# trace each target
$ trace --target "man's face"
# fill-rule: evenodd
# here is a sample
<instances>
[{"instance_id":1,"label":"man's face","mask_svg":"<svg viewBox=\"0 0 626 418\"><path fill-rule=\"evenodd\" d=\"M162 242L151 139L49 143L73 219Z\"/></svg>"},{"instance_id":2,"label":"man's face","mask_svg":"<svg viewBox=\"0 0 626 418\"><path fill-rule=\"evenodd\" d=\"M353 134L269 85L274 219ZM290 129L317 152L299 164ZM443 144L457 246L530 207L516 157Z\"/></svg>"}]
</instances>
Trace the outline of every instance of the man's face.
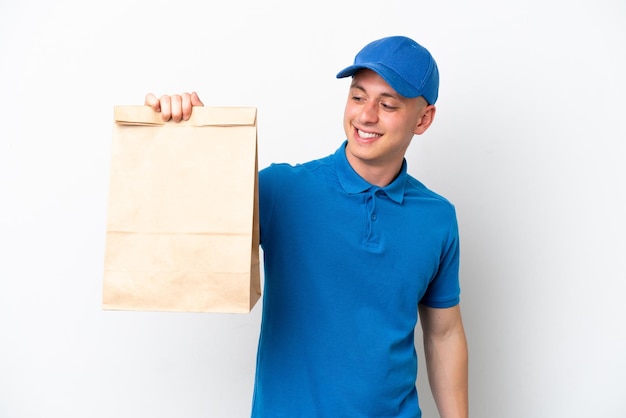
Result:
<instances>
[{"instance_id":1,"label":"man's face","mask_svg":"<svg viewBox=\"0 0 626 418\"><path fill-rule=\"evenodd\" d=\"M428 126L423 127L422 120L426 112L431 108L434 117L434 106L428 106L423 98L407 98L400 95L375 72L368 70L360 70L353 78L344 114L344 128L348 141L346 152L348 160L354 169L364 177L362 170L366 173L370 170L399 170L406 151L414 134L422 134Z\"/></svg>"}]
</instances>

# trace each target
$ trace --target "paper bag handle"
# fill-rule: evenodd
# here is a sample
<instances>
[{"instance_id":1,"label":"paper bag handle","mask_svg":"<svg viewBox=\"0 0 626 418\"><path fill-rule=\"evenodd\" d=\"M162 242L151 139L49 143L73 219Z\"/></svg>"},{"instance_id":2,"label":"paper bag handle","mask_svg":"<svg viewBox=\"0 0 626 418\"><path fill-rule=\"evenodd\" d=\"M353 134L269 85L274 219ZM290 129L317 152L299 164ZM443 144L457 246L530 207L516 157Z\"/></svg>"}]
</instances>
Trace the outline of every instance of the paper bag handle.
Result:
<instances>
[{"instance_id":1,"label":"paper bag handle","mask_svg":"<svg viewBox=\"0 0 626 418\"><path fill-rule=\"evenodd\" d=\"M116 123L127 125L159 126L172 123L176 123L182 126L187 125L196 127L207 126L254 126L256 122L256 107L215 107L195 106L189 121L173 122L163 122L160 113L153 111L151 107L140 105L129 106L114 106L114 119Z\"/></svg>"}]
</instances>

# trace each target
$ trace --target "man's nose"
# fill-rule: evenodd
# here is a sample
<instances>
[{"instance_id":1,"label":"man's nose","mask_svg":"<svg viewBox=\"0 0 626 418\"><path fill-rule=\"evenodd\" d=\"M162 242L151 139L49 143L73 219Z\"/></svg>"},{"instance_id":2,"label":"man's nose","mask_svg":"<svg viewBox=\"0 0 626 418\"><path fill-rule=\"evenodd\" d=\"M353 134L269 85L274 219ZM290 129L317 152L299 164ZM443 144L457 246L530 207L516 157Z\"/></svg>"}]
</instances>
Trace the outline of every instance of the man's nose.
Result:
<instances>
[{"instance_id":1,"label":"man's nose","mask_svg":"<svg viewBox=\"0 0 626 418\"><path fill-rule=\"evenodd\" d=\"M378 118L378 104L370 102L362 106L360 117L360 121L364 123L375 123Z\"/></svg>"}]
</instances>

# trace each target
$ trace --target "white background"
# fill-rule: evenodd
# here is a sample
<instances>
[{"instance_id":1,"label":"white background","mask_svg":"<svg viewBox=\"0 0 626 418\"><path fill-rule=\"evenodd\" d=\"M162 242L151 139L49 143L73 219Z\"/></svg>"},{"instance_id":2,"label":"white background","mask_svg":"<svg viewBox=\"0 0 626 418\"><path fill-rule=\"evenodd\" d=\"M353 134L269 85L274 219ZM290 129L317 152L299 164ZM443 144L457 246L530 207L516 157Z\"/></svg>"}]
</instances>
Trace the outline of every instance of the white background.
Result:
<instances>
[{"instance_id":1,"label":"white background","mask_svg":"<svg viewBox=\"0 0 626 418\"><path fill-rule=\"evenodd\" d=\"M426 134L415 138L407 156L410 172L457 205L462 237L462 305L470 349L471 414L477 418L626 417L625 235L626 191L626 5L622 0L572 1L380 1L290 2L246 0L212 1L1 1L0 10L0 418L45 417L245 417L249 415L261 304L249 315L106 312L100 308L113 105L142 103L146 92L161 94L197 90L207 105L258 106L261 167L273 161L301 162L332 153L344 138L341 119L349 81L335 79L335 73L352 62L354 54L369 41L386 35L407 34L429 48L439 63L442 81L436 122ZM436 415L423 373L418 380L425 417Z\"/></svg>"}]
</instances>

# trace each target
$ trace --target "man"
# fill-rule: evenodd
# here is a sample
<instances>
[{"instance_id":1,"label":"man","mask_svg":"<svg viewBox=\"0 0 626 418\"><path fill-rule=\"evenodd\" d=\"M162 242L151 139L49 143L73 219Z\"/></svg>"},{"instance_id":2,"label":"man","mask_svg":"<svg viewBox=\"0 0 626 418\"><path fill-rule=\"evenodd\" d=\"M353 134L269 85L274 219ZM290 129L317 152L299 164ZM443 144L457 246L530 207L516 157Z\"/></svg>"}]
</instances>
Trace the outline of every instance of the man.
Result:
<instances>
[{"instance_id":1,"label":"man","mask_svg":"<svg viewBox=\"0 0 626 418\"><path fill-rule=\"evenodd\" d=\"M345 141L333 155L300 165L274 164L259 173L261 240L265 264L265 284L252 417L421 417L416 387L417 363L413 337L418 311L423 331L427 368L431 389L442 418L468 417L467 345L459 307L459 249L457 221L453 205L407 174L405 153L414 135L424 134L435 118L439 79L437 64L427 50L409 38L396 36L371 42L358 53L352 65L338 73L337 77L352 77L344 117ZM161 112L164 120L188 119L194 106L203 105L196 93L179 96L146 96L146 104Z\"/></svg>"}]
</instances>

